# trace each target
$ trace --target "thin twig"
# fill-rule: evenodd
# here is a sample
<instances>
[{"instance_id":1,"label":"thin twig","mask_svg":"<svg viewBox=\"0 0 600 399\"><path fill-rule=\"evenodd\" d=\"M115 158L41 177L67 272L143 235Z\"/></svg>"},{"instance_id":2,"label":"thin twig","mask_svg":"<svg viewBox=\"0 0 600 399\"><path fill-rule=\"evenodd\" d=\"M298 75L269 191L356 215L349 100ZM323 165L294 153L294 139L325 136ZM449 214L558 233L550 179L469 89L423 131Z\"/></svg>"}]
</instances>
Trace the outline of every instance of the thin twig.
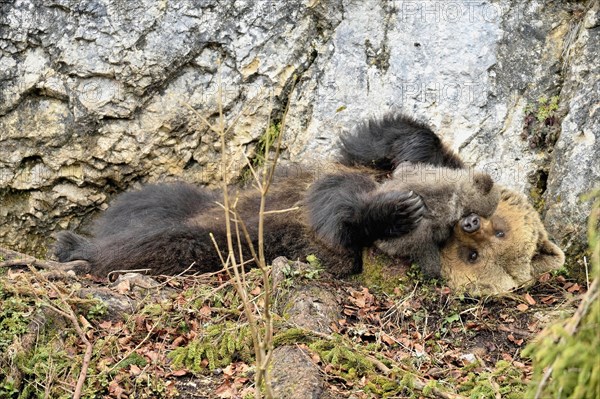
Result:
<instances>
[{"instance_id":1,"label":"thin twig","mask_svg":"<svg viewBox=\"0 0 600 399\"><path fill-rule=\"evenodd\" d=\"M87 375L89 365L93 352L93 345L88 339L80 324L79 320L62 292L58 288L56 285L44 277L36 270L32 266L28 266L30 270L38 280L50 286L55 291L58 296L58 298L65 308L61 309L51 304L49 297L46 302L41 303L66 318L71 322L79 337L83 342L86 348L84 353L80 372L73 395L73 399L79 399L82 394L83 388Z\"/></svg>"},{"instance_id":2,"label":"thin twig","mask_svg":"<svg viewBox=\"0 0 600 399\"><path fill-rule=\"evenodd\" d=\"M263 188L258 175L255 169L252 165L247 155L245 153L244 155L244 159L254 179L254 180L258 186L259 191L263 192Z\"/></svg>"},{"instance_id":3,"label":"thin twig","mask_svg":"<svg viewBox=\"0 0 600 399\"><path fill-rule=\"evenodd\" d=\"M589 270L587 261L587 257L585 256L583 256L584 266L585 266L586 282L586 287L588 291L590 286L589 279Z\"/></svg>"},{"instance_id":4,"label":"thin twig","mask_svg":"<svg viewBox=\"0 0 600 399\"><path fill-rule=\"evenodd\" d=\"M219 134L219 130L216 128L205 118L195 109L189 104L185 102L184 101L183 105L190 109L195 115L202 119L203 122L215 133Z\"/></svg>"},{"instance_id":5,"label":"thin twig","mask_svg":"<svg viewBox=\"0 0 600 399\"><path fill-rule=\"evenodd\" d=\"M285 213L297 210L301 208L297 206L289 208L285 209L277 210L264 211L263 214L265 215L274 214L278 214Z\"/></svg>"},{"instance_id":6,"label":"thin twig","mask_svg":"<svg viewBox=\"0 0 600 399\"><path fill-rule=\"evenodd\" d=\"M154 286L149 287L152 289L155 289L160 288L165 286L170 282L184 275L185 274L196 265L196 262L194 261L184 270L178 274L170 277L163 282Z\"/></svg>"},{"instance_id":7,"label":"thin twig","mask_svg":"<svg viewBox=\"0 0 600 399\"><path fill-rule=\"evenodd\" d=\"M6 260L0 262L0 268L20 266L27 266L31 265L41 269L65 271L81 269L85 269L89 270L90 264L84 260L77 260L69 262L59 262L48 260L42 260L29 255L25 254L2 247L0 247L0 256Z\"/></svg>"},{"instance_id":8,"label":"thin twig","mask_svg":"<svg viewBox=\"0 0 600 399\"><path fill-rule=\"evenodd\" d=\"M151 271L153 269L148 268L145 268L141 269L123 269L113 270L107 274L107 279L110 281L111 276L121 273L143 273Z\"/></svg>"}]
</instances>

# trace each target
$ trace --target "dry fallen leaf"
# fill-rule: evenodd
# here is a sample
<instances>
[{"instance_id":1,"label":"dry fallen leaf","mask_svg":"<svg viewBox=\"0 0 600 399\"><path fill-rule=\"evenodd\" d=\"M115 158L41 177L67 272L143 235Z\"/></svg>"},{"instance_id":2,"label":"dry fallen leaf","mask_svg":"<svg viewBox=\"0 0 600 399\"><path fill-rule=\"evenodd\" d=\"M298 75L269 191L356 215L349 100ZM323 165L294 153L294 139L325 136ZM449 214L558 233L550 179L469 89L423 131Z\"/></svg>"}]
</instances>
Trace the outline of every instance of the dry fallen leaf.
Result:
<instances>
[{"instance_id":1,"label":"dry fallen leaf","mask_svg":"<svg viewBox=\"0 0 600 399\"><path fill-rule=\"evenodd\" d=\"M130 281L128 280L124 280L120 282L112 289L121 294L125 294L129 292L131 289Z\"/></svg>"},{"instance_id":2,"label":"dry fallen leaf","mask_svg":"<svg viewBox=\"0 0 600 399\"><path fill-rule=\"evenodd\" d=\"M571 293L580 291L581 286L580 288L579 284L575 283L568 288L567 287L567 291Z\"/></svg>"},{"instance_id":3,"label":"dry fallen leaf","mask_svg":"<svg viewBox=\"0 0 600 399\"><path fill-rule=\"evenodd\" d=\"M551 295L549 295L542 298L541 297L541 302L548 305L549 304L551 304L557 301L558 300L555 296Z\"/></svg>"},{"instance_id":4,"label":"dry fallen leaf","mask_svg":"<svg viewBox=\"0 0 600 399\"><path fill-rule=\"evenodd\" d=\"M312 353L311 356L312 361L315 363L320 363L321 361L321 360L320 356L316 353Z\"/></svg>"},{"instance_id":5,"label":"dry fallen leaf","mask_svg":"<svg viewBox=\"0 0 600 399\"><path fill-rule=\"evenodd\" d=\"M235 372L233 364L231 364L227 366L223 369L223 374L228 376L232 376L236 373Z\"/></svg>"},{"instance_id":6,"label":"dry fallen leaf","mask_svg":"<svg viewBox=\"0 0 600 399\"><path fill-rule=\"evenodd\" d=\"M516 307L519 311L523 312L527 311L529 307L527 304L520 304Z\"/></svg>"},{"instance_id":7,"label":"dry fallen leaf","mask_svg":"<svg viewBox=\"0 0 600 399\"><path fill-rule=\"evenodd\" d=\"M131 364L129 370L131 375L133 376L137 376L141 374L141 370L137 365L133 364Z\"/></svg>"},{"instance_id":8,"label":"dry fallen leaf","mask_svg":"<svg viewBox=\"0 0 600 399\"><path fill-rule=\"evenodd\" d=\"M116 380L112 380L109 384L108 390L111 397L119 399L123 397L124 397L125 390L120 386L118 381Z\"/></svg>"},{"instance_id":9,"label":"dry fallen leaf","mask_svg":"<svg viewBox=\"0 0 600 399\"><path fill-rule=\"evenodd\" d=\"M548 282L550 280L551 276L549 272L548 272L540 275L538 279L539 282Z\"/></svg>"},{"instance_id":10,"label":"dry fallen leaf","mask_svg":"<svg viewBox=\"0 0 600 399\"><path fill-rule=\"evenodd\" d=\"M535 299L528 293L525 293L524 298L530 306L531 305L535 305L536 303Z\"/></svg>"},{"instance_id":11,"label":"dry fallen leaf","mask_svg":"<svg viewBox=\"0 0 600 399\"><path fill-rule=\"evenodd\" d=\"M104 321L98 324L98 326L102 329L107 329L107 330L111 328L112 326L112 321Z\"/></svg>"},{"instance_id":12,"label":"dry fallen leaf","mask_svg":"<svg viewBox=\"0 0 600 399\"><path fill-rule=\"evenodd\" d=\"M219 398L221 398L226 399L235 397L236 391L235 387L230 383L227 381L220 386L215 390L215 394L217 394Z\"/></svg>"},{"instance_id":13,"label":"dry fallen leaf","mask_svg":"<svg viewBox=\"0 0 600 399\"><path fill-rule=\"evenodd\" d=\"M199 311L199 315L205 318L210 318L211 314L211 310L210 306L206 305L204 305Z\"/></svg>"},{"instance_id":14,"label":"dry fallen leaf","mask_svg":"<svg viewBox=\"0 0 600 399\"><path fill-rule=\"evenodd\" d=\"M507 338L508 338L508 340L512 342L518 346L520 346L522 345L524 341L523 339L519 339L515 338L513 334L509 334Z\"/></svg>"},{"instance_id":15,"label":"dry fallen leaf","mask_svg":"<svg viewBox=\"0 0 600 399\"><path fill-rule=\"evenodd\" d=\"M387 344L387 345L392 346L395 342L395 340L384 332L381 332L380 336L381 340Z\"/></svg>"},{"instance_id":16,"label":"dry fallen leaf","mask_svg":"<svg viewBox=\"0 0 600 399\"><path fill-rule=\"evenodd\" d=\"M180 346L184 344L186 340L183 336L179 336L173 340L172 345L175 348Z\"/></svg>"}]
</instances>

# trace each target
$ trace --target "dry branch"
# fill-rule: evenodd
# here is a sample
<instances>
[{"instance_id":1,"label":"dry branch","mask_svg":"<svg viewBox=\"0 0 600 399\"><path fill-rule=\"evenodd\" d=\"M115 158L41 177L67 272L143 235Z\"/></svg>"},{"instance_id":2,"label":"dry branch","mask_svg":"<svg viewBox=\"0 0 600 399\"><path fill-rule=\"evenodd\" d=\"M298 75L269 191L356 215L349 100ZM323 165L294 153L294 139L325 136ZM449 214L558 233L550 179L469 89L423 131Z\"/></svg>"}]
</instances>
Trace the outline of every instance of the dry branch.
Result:
<instances>
[{"instance_id":1,"label":"dry branch","mask_svg":"<svg viewBox=\"0 0 600 399\"><path fill-rule=\"evenodd\" d=\"M70 321L86 348L83 357L81 369L73 395L73 399L79 399L82 394L83 388L87 375L89 365L93 352L93 345L87 337L76 315L64 294L58 288L55 284L50 281L31 266L29 268L36 278L41 282L50 286L57 295L62 305L61 308L54 306L51 302L50 298L46 297L43 305L51 309L64 317Z\"/></svg>"},{"instance_id":2,"label":"dry branch","mask_svg":"<svg viewBox=\"0 0 600 399\"><path fill-rule=\"evenodd\" d=\"M77 274L84 274L90 270L90 264L84 260L79 260L68 262L59 262L47 260L41 260L32 256L15 251L0 246L0 257L5 260L0 261L0 268L15 267L19 266L22 267L33 266L40 269L43 269L59 271L73 271Z\"/></svg>"}]
</instances>

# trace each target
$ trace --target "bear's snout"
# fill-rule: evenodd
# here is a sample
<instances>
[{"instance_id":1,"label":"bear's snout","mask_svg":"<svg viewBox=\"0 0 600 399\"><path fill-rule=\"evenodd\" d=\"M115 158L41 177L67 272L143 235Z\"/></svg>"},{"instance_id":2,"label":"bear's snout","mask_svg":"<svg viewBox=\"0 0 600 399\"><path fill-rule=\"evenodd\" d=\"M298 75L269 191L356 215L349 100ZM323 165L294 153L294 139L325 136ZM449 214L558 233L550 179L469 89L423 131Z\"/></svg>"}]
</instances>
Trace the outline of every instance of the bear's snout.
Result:
<instances>
[{"instance_id":1,"label":"bear's snout","mask_svg":"<svg viewBox=\"0 0 600 399\"><path fill-rule=\"evenodd\" d=\"M479 216L475 214L470 214L461 221L461 226L464 232L469 233L473 233L479 230L481 226L481 222Z\"/></svg>"}]
</instances>

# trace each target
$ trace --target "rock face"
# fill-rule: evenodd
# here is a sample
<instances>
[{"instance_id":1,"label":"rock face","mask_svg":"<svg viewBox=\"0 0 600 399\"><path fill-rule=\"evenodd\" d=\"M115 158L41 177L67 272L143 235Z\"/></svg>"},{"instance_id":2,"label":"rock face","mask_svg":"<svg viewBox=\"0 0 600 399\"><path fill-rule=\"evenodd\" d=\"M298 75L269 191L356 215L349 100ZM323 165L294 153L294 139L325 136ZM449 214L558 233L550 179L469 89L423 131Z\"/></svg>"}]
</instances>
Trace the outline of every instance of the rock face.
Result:
<instances>
[{"instance_id":1,"label":"rock face","mask_svg":"<svg viewBox=\"0 0 600 399\"><path fill-rule=\"evenodd\" d=\"M68 228L85 229L85 221L105 206L113 194L148 181L181 179L202 184L213 184L219 176L220 143L217 136L203 121L217 122L220 86L224 116L230 126L226 148L233 160L231 178L245 166L244 154L253 155L255 145L270 123L278 123L289 100L283 159L315 163L332 155L337 136L366 117L394 110L410 113L429 123L474 166L486 169L504 184L534 196L553 236L564 245L581 245L590 206L577 198L599 182L598 53L598 2L485 1L475 2L308 0L285 1L182 1L174 2L97 0L77 2L62 0L53 2L8 0L0 3L0 244L38 255L49 241L51 231Z\"/></svg>"}]
</instances>

